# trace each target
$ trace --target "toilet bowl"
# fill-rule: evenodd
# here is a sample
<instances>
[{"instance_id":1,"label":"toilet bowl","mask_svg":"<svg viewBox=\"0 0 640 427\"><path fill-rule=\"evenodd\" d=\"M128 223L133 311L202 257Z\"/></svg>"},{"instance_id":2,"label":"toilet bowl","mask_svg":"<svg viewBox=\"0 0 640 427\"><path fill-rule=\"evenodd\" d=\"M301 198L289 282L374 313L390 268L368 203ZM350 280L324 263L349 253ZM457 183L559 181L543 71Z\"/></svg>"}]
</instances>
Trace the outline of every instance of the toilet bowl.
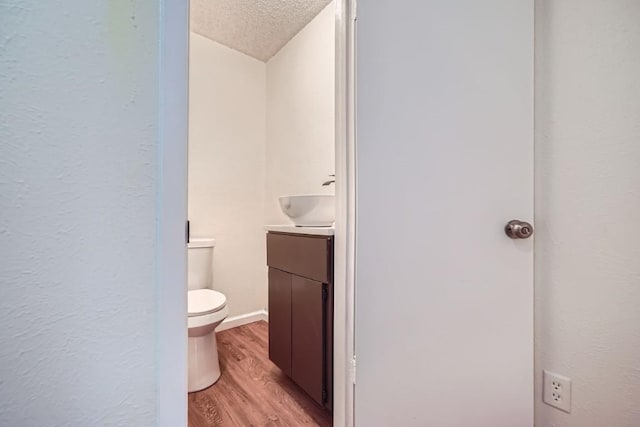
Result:
<instances>
[{"instance_id":1,"label":"toilet bowl","mask_svg":"<svg viewBox=\"0 0 640 427\"><path fill-rule=\"evenodd\" d=\"M221 374L219 363L215 330L228 315L228 309L226 305L226 298L222 293L208 289L200 289L188 291L188 391L193 392L204 389L214 384L219 378Z\"/></svg>"},{"instance_id":2,"label":"toilet bowl","mask_svg":"<svg viewBox=\"0 0 640 427\"><path fill-rule=\"evenodd\" d=\"M221 374L219 363L215 330L228 315L228 309L226 303L226 298L223 294L212 289L212 272L213 250L216 241L212 239L192 239L188 245L188 367L188 392L194 392L204 389L214 384L219 378Z\"/></svg>"}]
</instances>

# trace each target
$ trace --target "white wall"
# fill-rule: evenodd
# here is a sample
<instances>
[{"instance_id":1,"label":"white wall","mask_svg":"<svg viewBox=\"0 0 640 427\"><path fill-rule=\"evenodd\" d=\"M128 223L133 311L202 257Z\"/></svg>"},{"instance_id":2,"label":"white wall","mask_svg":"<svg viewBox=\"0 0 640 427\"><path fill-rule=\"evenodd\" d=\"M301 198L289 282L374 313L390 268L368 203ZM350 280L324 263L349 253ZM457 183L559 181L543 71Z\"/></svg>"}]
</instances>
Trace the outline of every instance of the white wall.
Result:
<instances>
[{"instance_id":1,"label":"white wall","mask_svg":"<svg viewBox=\"0 0 640 427\"><path fill-rule=\"evenodd\" d=\"M536 165L537 183L536 206L536 425L540 427L637 427L640 423L640 229L637 225L640 217L640 49L640 2L633 0L536 0ZM541 403L541 369L550 369L573 379L573 413L567 414Z\"/></svg>"},{"instance_id":2,"label":"white wall","mask_svg":"<svg viewBox=\"0 0 640 427\"><path fill-rule=\"evenodd\" d=\"M157 256L156 234L158 207L158 124L159 2L50 2L11 0L3 3L0 18L0 246L0 325L0 425L25 426L48 425L125 425L148 426L156 424L157 358Z\"/></svg>"},{"instance_id":3,"label":"white wall","mask_svg":"<svg viewBox=\"0 0 640 427\"><path fill-rule=\"evenodd\" d=\"M192 32L190 37L189 124L189 216L192 237L213 237L217 240L214 252L214 288L226 295L231 316L242 314L264 309L266 304L266 265L264 217L265 138L266 102L265 63L228 48Z\"/></svg>"},{"instance_id":4,"label":"white wall","mask_svg":"<svg viewBox=\"0 0 640 427\"><path fill-rule=\"evenodd\" d=\"M297 194L334 194L333 185L325 188L321 184L335 171L334 143L335 41L335 4L332 2L323 10L267 63L267 134L265 219L268 224L288 224L289 220L281 211L278 204L278 196Z\"/></svg>"},{"instance_id":5,"label":"white wall","mask_svg":"<svg viewBox=\"0 0 640 427\"><path fill-rule=\"evenodd\" d=\"M231 317L266 308L267 299L265 237L264 224L290 223L281 212L277 200L280 195L319 193L333 194L333 187L321 187L334 171L334 46L335 6L331 3L266 64L194 33L191 34L190 60L189 141L189 215L192 237L213 236L217 242L214 254L214 288L227 296Z\"/></svg>"}]
</instances>

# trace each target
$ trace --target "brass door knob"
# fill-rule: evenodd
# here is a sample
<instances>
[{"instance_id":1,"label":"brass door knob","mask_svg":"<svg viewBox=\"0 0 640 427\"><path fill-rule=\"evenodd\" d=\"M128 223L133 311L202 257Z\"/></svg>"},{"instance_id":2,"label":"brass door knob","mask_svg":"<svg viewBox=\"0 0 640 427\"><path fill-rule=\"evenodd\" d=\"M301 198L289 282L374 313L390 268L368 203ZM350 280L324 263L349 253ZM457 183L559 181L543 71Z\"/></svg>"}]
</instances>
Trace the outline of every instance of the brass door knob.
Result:
<instances>
[{"instance_id":1,"label":"brass door knob","mask_svg":"<svg viewBox=\"0 0 640 427\"><path fill-rule=\"evenodd\" d=\"M516 220L510 220L505 227L505 232L508 237L512 239L526 239L532 236L534 230L532 225L528 222Z\"/></svg>"}]
</instances>

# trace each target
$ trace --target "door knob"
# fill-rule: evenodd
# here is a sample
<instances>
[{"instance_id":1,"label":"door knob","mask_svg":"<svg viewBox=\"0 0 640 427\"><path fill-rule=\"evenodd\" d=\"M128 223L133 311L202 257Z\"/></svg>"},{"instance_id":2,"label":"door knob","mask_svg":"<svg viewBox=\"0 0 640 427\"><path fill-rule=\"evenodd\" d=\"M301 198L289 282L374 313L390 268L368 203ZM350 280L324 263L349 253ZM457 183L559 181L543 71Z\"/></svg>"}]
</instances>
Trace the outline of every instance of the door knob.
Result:
<instances>
[{"instance_id":1,"label":"door knob","mask_svg":"<svg viewBox=\"0 0 640 427\"><path fill-rule=\"evenodd\" d=\"M510 220L505 227L505 232L508 237L512 239L525 239L530 237L533 233L533 226L527 222L516 220Z\"/></svg>"}]
</instances>

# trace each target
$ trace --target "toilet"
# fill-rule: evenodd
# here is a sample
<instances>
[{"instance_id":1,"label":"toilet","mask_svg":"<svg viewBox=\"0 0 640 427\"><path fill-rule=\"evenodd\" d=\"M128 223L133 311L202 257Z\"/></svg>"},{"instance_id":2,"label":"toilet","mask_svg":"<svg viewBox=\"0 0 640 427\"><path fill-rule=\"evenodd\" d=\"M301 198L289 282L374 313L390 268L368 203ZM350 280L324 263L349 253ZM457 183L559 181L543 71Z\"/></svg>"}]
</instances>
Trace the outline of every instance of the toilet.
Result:
<instances>
[{"instance_id":1,"label":"toilet","mask_svg":"<svg viewBox=\"0 0 640 427\"><path fill-rule=\"evenodd\" d=\"M188 392L193 392L205 389L215 383L221 375L219 363L215 330L228 315L225 295L212 289L212 272L213 250L215 246L215 239L200 238L191 240L188 244L188 382Z\"/></svg>"}]
</instances>

